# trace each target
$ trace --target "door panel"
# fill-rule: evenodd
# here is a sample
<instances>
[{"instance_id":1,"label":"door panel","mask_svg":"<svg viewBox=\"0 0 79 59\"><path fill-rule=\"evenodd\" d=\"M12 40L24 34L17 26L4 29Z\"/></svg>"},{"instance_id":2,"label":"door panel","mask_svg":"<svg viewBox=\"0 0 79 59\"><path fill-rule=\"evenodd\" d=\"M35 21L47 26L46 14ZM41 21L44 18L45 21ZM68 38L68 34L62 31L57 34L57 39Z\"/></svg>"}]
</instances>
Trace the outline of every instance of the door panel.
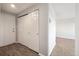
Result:
<instances>
[{"instance_id":1,"label":"door panel","mask_svg":"<svg viewBox=\"0 0 79 59\"><path fill-rule=\"evenodd\" d=\"M35 11L25 16L18 18L18 27L17 25L18 29L17 32L18 30L18 42L19 42L34 50L37 52L39 52L39 36L38 32L39 34L38 29L38 11Z\"/></svg>"},{"instance_id":2,"label":"door panel","mask_svg":"<svg viewBox=\"0 0 79 59\"><path fill-rule=\"evenodd\" d=\"M16 41L15 32L16 34L15 29L15 17L11 15L8 14L4 14L5 19L4 20L4 43L5 45L15 43Z\"/></svg>"},{"instance_id":3,"label":"door panel","mask_svg":"<svg viewBox=\"0 0 79 59\"><path fill-rule=\"evenodd\" d=\"M16 41L16 37L15 33L16 35L15 26L15 16L11 15L12 14L2 13L1 15L2 19L0 19L0 27L1 25L0 30L1 28L0 36L1 40L0 38L0 46L3 46L17 42ZM14 33L14 31L15 31L15 32Z\"/></svg>"}]
</instances>

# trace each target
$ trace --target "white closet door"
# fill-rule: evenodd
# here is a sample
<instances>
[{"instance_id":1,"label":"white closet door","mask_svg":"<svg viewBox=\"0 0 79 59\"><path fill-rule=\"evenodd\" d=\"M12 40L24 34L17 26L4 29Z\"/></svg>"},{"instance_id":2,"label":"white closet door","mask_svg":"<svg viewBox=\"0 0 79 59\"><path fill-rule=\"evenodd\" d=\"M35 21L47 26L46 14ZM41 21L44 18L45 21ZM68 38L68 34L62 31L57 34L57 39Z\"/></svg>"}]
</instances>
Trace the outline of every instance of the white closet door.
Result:
<instances>
[{"instance_id":1,"label":"white closet door","mask_svg":"<svg viewBox=\"0 0 79 59\"><path fill-rule=\"evenodd\" d=\"M39 52L39 37L38 24L38 11L35 11L25 16L18 18L18 31L17 29L18 33L18 42L19 42L34 50L37 52Z\"/></svg>"},{"instance_id":2,"label":"white closet door","mask_svg":"<svg viewBox=\"0 0 79 59\"><path fill-rule=\"evenodd\" d=\"M15 28L15 16L10 14L4 13L2 13L2 23L1 21L2 25L2 30L3 28L2 32L3 31L2 35L3 33L2 38L3 42L2 40L3 44L2 43L3 46L17 42L16 41L16 37L15 33L16 35Z\"/></svg>"},{"instance_id":3,"label":"white closet door","mask_svg":"<svg viewBox=\"0 0 79 59\"><path fill-rule=\"evenodd\" d=\"M28 27L26 30L27 24L28 23L24 23L28 21L24 19L26 18L25 17L27 16L25 16L23 17L18 18L17 25L17 35L18 43L26 44L27 40L25 39L28 39L27 32ZM25 24L26 24L26 25L25 26Z\"/></svg>"},{"instance_id":4,"label":"white closet door","mask_svg":"<svg viewBox=\"0 0 79 59\"><path fill-rule=\"evenodd\" d=\"M39 30L38 32L39 28L39 27L38 23L39 25L38 20L38 11L34 11L36 12L32 12L32 13L28 15L30 19L31 23L32 21L31 25L32 27L31 28L31 32L30 30L31 34L29 35L33 36L29 38L32 40L29 40L33 43L31 44L30 42L30 47L31 47L38 52L39 52ZM31 17L30 18L30 16L31 16ZM30 23L30 22L29 21L29 23Z\"/></svg>"}]
</instances>

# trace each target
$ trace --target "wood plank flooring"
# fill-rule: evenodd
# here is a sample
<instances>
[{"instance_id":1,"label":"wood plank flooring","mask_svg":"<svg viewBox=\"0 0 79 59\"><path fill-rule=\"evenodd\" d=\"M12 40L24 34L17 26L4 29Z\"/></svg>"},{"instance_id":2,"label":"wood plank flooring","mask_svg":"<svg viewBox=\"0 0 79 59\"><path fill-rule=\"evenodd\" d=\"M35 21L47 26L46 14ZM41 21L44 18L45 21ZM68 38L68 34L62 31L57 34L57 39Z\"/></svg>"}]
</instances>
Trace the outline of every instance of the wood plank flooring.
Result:
<instances>
[{"instance_id":1,"label":"wood plank flooring","mask_svg":"<svg viewBox=\"0 0 79 59\"><path fill-rule=\"evenodd\" d=\"M23 45L18 43L13 43L15 44L7 45L9 46L0 47L0 56L39 56L37 52L34 51ZM74 56L75 52L74 54L75 48L74 50L75 46L75 41L71 39L57 38L57 42L56 40L57 43L55 47L52 52L51 56Z\"/></svg>"},{"instance_id":2,"label":"wood plank flooring","mask_svg":"<svg viewBox=\"0 0 79 59\"><path fill-rule=\"evenodd\" d=\"M51 56L75 56L75 40L73 39L69 39L61 38L57 37L56 40L56 44L55 48L54 48L52 53Z\"/></svg>"},{"instance_id":3,"label":"wood plank flooring","mask_svg":"<svg viewBox=\"0 0 79 59\"><path fill-rule=\"evenodd\" d=\"M23 45L18 43L13 43L15 44L7 45L9 46L0 47L0 56L39 56L37 52L34 51Z\"/></svg>"}]
</instances>

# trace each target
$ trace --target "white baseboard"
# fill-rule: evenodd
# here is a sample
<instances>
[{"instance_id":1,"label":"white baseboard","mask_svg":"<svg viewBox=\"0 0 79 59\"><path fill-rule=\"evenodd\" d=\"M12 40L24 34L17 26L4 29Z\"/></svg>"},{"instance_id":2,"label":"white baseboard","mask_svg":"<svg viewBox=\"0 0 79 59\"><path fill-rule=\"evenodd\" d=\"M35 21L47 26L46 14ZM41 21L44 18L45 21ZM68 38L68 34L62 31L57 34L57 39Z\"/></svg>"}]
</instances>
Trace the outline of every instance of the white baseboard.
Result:
<instances>
[{"instance_id":1,"label":"white baseboard","mask_svg":"<svg viewBox=\"0 0 79 59\"><path fill-rule=\"evenodd\" d=\"M58 36L56 37L62 38L74 40L77 38L74 37L68 37L62 36Z\"/></svg>"},{"instance_id":2,"label":"white baseboard","mask_svg":"<svg viewBox=\"0 0 79 59\"><path fill-rule=\"evenodd\" d=\"M52 48L48 54L48 56L51 56L51 54L55 46L56 46L56 42L55 42Z\"/></svg>"}]
</instances>

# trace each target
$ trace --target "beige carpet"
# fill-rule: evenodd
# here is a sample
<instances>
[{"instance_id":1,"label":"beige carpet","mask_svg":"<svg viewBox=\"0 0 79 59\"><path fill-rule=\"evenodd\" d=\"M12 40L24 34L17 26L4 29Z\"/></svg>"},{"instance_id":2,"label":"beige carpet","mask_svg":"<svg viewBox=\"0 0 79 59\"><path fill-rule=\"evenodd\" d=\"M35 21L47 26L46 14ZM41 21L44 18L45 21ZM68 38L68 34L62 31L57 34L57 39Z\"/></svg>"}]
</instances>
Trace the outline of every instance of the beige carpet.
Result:
<instances>
[{"instance_id":1,"label":"beige carpet","mask_svg":"<svg viewBox=\"0 0 79 59\"><path fill-rule=\"evenodd\" d=\"M55 48L54 48L52 53L51 56L74 56L75 52L74 53L75 49L75 41L72 39L59 38L56 39L56 44Z\"/></svg>"}]
</instances>

